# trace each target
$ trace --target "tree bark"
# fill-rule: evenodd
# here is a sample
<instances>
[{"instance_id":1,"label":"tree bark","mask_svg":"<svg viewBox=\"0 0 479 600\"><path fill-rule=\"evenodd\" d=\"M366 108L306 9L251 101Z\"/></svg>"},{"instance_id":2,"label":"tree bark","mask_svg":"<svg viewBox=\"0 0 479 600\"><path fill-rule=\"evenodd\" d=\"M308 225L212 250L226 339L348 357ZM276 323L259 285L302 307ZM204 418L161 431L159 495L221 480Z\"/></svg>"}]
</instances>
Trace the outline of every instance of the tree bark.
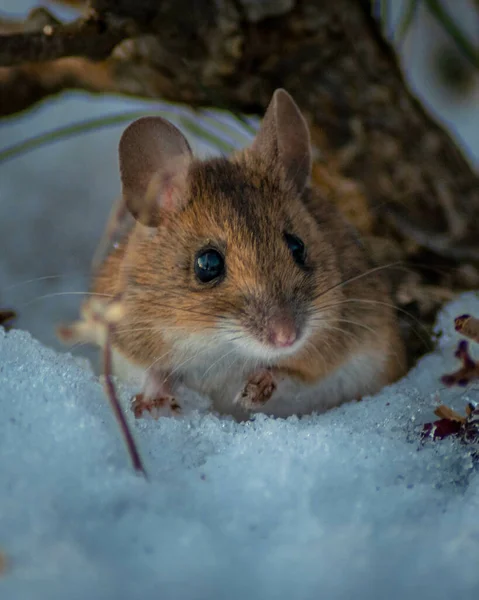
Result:
<instances>
[{"instance_id":1,"label":"tree bark","mask_svg":"<svg viewBox=\"0 0 479 600\"><path fill-rule=\"evenodd\" d=\"M432 119L408 89L392 49L386 44L372 15L370 0L99 0L92 0L89 12L75 24L55 24L46 30L15 32L0 39L0 80L5 91L0 98L3 114L27 107L30 87L32 102L66 87L78 87L96 91L117 91L127 94L186 103L195 107L212 106L261 115L277 87L285 87L293 96L311 124L313 140L319 151L315 164L314 180L327 196L335 201L363 234L376 261L401 260L413 267L413 275L396 272L396 300L428 322L441 302L450 297L457 290L479 286L479 179L447 133ZM36 62L46 57L59 59L52 62L16 66L21 55ZM87 27L89 36L68 36L68 31L79 32ZM20 52L8 60L13 40ZM22 98L14 100L20 77Z\"/></svg>"}]
</instances>

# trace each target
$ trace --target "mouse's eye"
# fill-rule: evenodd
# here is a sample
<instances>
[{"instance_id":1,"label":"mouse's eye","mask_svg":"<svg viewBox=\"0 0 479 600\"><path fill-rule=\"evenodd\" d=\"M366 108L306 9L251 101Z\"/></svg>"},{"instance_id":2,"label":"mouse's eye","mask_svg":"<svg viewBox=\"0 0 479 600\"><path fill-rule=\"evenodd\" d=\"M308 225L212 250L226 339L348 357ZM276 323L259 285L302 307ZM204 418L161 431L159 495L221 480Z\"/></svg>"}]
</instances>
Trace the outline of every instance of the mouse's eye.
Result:
<instances>
[{"instance_id":1,"label":"mouse's eye","mask_svg":"<svg viewBox=\"0 0 479 600\"><path fill-rule=\"evenodd\" d=\"M306 251L305 246L302 240L298 237L292 234L284 233L285 240L291 253L294 260L298 265L302 266L305 264L306 256Z\"/></svg>"},{"instance_id":2,"label":"mouse's eye","mask_svg":"<svg viewBox=\"0 0 479 600\"><path fill-rule=\"evenodd\" d=\"M202 283L207 283L212 281L223 275L225 268L224 258L217 250L211 249L201 250L196 256L194 266L195 274Z\"/></svg>"}]
</instances>

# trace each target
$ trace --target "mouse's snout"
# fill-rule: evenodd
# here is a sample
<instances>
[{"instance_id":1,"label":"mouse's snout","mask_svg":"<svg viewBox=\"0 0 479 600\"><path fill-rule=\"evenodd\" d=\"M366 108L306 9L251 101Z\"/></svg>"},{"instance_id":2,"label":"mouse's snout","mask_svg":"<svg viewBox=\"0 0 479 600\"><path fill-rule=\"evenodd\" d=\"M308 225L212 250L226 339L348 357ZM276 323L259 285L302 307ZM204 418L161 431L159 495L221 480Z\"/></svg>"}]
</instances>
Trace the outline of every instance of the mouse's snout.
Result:
<instances>
[{"instance_id":1,"label":"mouse's snout","mask_svg":"<svg viewBox=\"0 0 479 600\"><path fill-rule=\"evenodd\" d=\"M270 319L266 326L268 343L277 348L286 348L292 346L299 336L298 328L294 318L286 312L275 316Z\"/></svg>"},{"instance_id":2,"label":"mouse's snout","mask_svg":"<svg viewBox=\"0 0 479 600\"><path fill-rule=\"evenodd\" d=\"M255 354L264 358L281 357L295 352L301 347L304 340L304 328L305 324L300 312L288 303L274 304L255 299L251 301L246 305L242 320L242 325L250 340L248 346Z\"/></svg>"}]
</instances>

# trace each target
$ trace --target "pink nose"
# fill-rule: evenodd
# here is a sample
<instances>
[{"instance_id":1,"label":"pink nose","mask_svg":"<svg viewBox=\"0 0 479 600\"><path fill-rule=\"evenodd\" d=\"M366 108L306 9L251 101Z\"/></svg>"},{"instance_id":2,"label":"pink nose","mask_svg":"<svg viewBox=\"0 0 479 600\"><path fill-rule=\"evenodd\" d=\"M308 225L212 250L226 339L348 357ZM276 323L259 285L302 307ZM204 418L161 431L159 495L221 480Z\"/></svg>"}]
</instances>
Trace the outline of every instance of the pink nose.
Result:
<instances>
[{"instance_id":1,"label":"pink nose","mask_svg":"<svg viewBox=\"0 0 479 600\"><path fill-rule=\"evenodd\" d=\"M271 319L269 326L269 340L271 344L277 347L284 348L292 346L297 339L297 332L295 324L291 318L285 317Z\"/></svg>"}]
</instances>

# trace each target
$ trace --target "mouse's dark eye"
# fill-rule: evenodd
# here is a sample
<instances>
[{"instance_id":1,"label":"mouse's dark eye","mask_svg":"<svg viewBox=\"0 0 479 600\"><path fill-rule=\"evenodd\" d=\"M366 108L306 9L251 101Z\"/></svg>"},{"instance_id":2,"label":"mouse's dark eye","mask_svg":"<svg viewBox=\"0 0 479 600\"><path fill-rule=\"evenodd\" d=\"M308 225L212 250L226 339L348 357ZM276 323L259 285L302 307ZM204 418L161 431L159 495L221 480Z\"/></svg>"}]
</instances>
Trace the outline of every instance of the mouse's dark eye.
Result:
<instances>
[{"instance_id":1,"label":"mouse's dark eye","mask_svg":"<svg viewBox=\"0 0 479 600\"><path fill-rule=\"evenodd\" d=\"M292 234L284 233L284 235L286 242L294 260L298 265L302 266L305 264L306 256L306 251L305 246L302 240L298 237Z\"/></svg>"},{"instance_id":2,"label":"mouse's dark eye","mask_svg":"<svg viewBox=\"0 0 479 600\"><path fill-rule=\"evenodd\" d=\"M207 283L212 281L223 275L225 269L224 258L217 250L211 249L201 250L196 256L194 266L195 274L202 283Z\"/></svg>"}]
</instances>

